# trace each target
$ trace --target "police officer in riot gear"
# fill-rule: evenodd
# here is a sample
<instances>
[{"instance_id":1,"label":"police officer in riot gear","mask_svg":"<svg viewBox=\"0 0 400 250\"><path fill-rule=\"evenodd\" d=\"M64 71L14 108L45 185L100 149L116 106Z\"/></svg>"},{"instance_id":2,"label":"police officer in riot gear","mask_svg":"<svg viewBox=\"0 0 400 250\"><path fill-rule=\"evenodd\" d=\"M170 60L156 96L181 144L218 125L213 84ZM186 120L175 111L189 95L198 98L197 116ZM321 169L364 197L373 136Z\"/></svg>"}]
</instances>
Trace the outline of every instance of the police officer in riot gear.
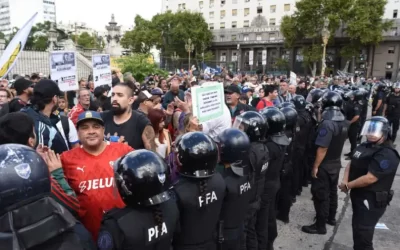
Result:
<instances>
[{"instance_id":1,"label":"police officer in riot gear","mask_svg":"<svg viewBox=\"0 0 400 250\"><path fill-rule=\"evenodd\" d=\"M0 172L0 192L1 196L0 207L0 249L7 249L51 250L90 249L94 249L83 244L74 228L76 221L73 215L65 208L50 197L51 189L51 183L48 168L46 164L39 154L33 149L24 145L14 144L5 144L0 146L0 157L1 161Z\"/></svg>"},{"instance_id":2,"label":"police officer in riot gear","mask_svg":"<svg viewBox=\"0 0 400 250\"><path fill-rule=\"evenodd\" d=\"M365 122L361 134L366 137L367 141L361 144L352 152L351 159L346 168L343 180L339 187L344 192L350 191L350 195L353 211L353 217L352 219L354 250L373 250L373 237L375 226L384 213L393 196L391 189L400 160L399 154L393 147L390 137L390 128L388 120L383 117L375 116Z\"/></svg>"},{"instance_id":3,"label":"police officer in riot gear","mask_svg":"<svg viewBox=\"0 0 400 250\"><path fill-rule=\"evenodd\" d=\"M349 157L352 151L356 148L357 144L357 137L359 129L360 123L360 117L362 109L362 108L359 102L362 97L357 91L352 91L345 94L348 99L346 107L346 119L350 122L350 126L348 131L348 135L349 141L351 145L350 152L346 154L344 155L348 157Z\"/></svg>"},{"instance_id":4,"label":"police officer in riot gear","mask_svg":"<svg viewBox=\"0 0 400 250\"><path fill-rule=\"evenodd\" d=\"M267 124L264 118L260 113L252 111L247 111L236 117L233 127L241 130L246 133L250 140L251 144L249 152L249 163L251 167L252 176L254 181L250 193L251 191L250 205L249 205L245 222L245 229L242 237L241 248L242 250L251 249L257 249L258 242L256 228L256 222L259 223L259 228L267 228L267 218L261 219L262 214L260 209L261 197L264 191L265 177L268 168L269 154L268 149L264 143L267 128Z\"/></svg>"},{"instance_id":5,"label":"police officer in riot gear","mask_svg":"<svg viewBox=\"0 0 400 250\"><path fill-rule=\"evenodd\" d=\"M313 129L315 128L315 124L312 119L311 112L307 111L306 106L307 104L303 96L296 95L292 100L292 102L295 106L298 115L296 129L295 138L293 144L293 148L294 152L296 152L293 156L293 168L292 193L293 200L302 190L302 186L308 187L308 181L311 171L308 166L308 161L307 161L309 152L308 143L310 140L309 138Z\"/></svg>"},{"instance_id":6,"label":"police officer in riot gear","mask_svg":"<svg viewBox=\"0 0 400 250\"><path fill-rule=\"evenodd\" d=\"M345 118L341 111L342 103L342 97L337 93L330 91L324 94L321 101L322 105L322 122L318 125L317 136L314 144L318 147L315 160L312 171L312 183L311 190L313 197L314 206L316 213L316 222L309 226L303 226L301 231L312 234L326 234L326 223L332 225L336 225L336 214L338 198L337 193L337 187L340 169L341 169L341 155L344 143L347 138L349 123Z\"/></svg>"},{"instance_id":7,"label":"police officer in riot gear","mask_svg":"<svg viewBox=\"0 0 400 250\"><path fill-rule=\"evenodd\" d=\"M386 101L386 85L383 83L379 82L375 87L375 91L376 91L373 97L372 108L372 116L383 116L384 106L384 105Z\"/></svg>"},{"instance_id":8,"label":"police officer in riot gear","mask_svg":"<svg viewBox=\"0 0 400 250\"><path fill-rule=\"evenodd\" d=\"M174 250L189 249L196 249L215 250L217 245L215 235L218 234L218 242L220 246L223 242L223 234L224 222L220 221L220 213L225 195L226 185L221 175L215 171L218 159L218 151L217 146L211 138L203 133L199 132L190 132L183 135L177 147L177 158L178 170L180 177L179 181L174 188L174 192L180 212L180 219L181 231L175 234L173 242Z\"/></svg>"},{"instance_id":9,"label":"police officer in riot gear","mask_svg":"<svg viewBox=\"0 0 400 250\"><path fill-rule=\"evenodd\" d=\"M364 88L360 88L359 91L356 92L363 95L360 102L362 109L360 117L360 123L358 135L357 142L359 145L361 142L361 130L367 117L368 109L368 105L370 96L370 92L366 89Z\"/></svg>"},{"instance_id":10,"label":"police officer in riot gear","mask_svg":"<svg viewBox=\"0 0 400 250\"><path fill-rule=\"evenodd\" d=\"M224 224L223 233L224 240L221 249L226 250L240 250L240 240L242 236L245 218L251 196L252 180L251 181L249 159L250 141L247 135L239 129L229 128L221 133L218 137L220 157L220 163L217 169L224 179L226 184L226 193L221 212L220 219Z\"/></svg>"},{"instance_id":11,"label":"police officer in riot gear","mask_svg":"<svg viewBox=\"0 0 400 250\"><path fill-rule=\"evenodd\" d=\"M276 213L275 209L276 195L280 187L280 175L283 165L286 149L290 142L284 132L286 124L285 115L275 107L270 107L262 110L261 113L265 118L268 125L266 145L269 152L269 164L265 180L264 193L261 198L261 213L265 214L258 218L256 228L259 235L258 237L259 241L259 249L273 249L273 243L277 236ZM257 227L257 225L262 225L262 221L267 218L268 222L268 226L267 229Z\"/></svg>"},{"instance_id":12,"label":"police officer in riot gear","mask_svg":"<svg viewBox=\"0 0 400 250\"><path fill-rule=\"evenodd\" d=\"M315 116L316 120L319 122L321 118L320 117L320 113L319 111L321 107L321 105L319 101L323 95L326 91L321 89L313 89L308 95L306 99L306 101L312 103L314 106L314 112L313 116Z\"/></svg>"},{"instance_id":13,"label":"police officer in riot gear","mask_svg":"<svg viewBox=\"0 0 400 250\"><path fill-rule=\"evenodd\" d=\"M281 185L280 189L278 193L277 203L278 213L276 218L286 223L289 223L289 218L290 208L292 204L293 164L293 148L297 124L298 115L296 110L290 107L286 107L279 110L284 114L286 122L286 127L284 131L290 142L287 148L284 159L283 167L281 171Z\"/></svg>"},{"instance_id":14,"label":"police officer in riot gear","mask_svg":"<svg viewBox=\"0 0 400 250\"><path fill-rule=\"evenodd\" d=\"M389 122L389 124L392 128L391 137L392 135L391 141L395 142L399 128L400 114L400 82L397 82L393 84L393 90L389 96L387 98L385 106L386 114L386 116Z\"/></svg>"},{"instance_id":15,"label":"police officer in riot gear","mask_svg":"<svg viewBox=\"0 0 400 250\"><path fill-rule=\"evenodd\" d=\"M161 157L155 153L147 150L138 150L131 152L117 160L114 164L116 185L119 193L126 205L123 209L115 208L108 212L104 215L97 243L99 250L137 249L139 250L150 249L162 249L169 250L174 233L179 225L179 210L174 200L170 199L169 191L171 184L169 168Z\"/></svg>"},{"instance_id":16,"label":"police officer in riot gear","mask_svg":"<svg viewBox=\"0 0 400 250\"><path fill-rule=\"evenodd\" d=\"M287 108L285 107L295 108L294 104L291 102L284 102L282 103L280 108Z\"/></svg>"}]
</instances>

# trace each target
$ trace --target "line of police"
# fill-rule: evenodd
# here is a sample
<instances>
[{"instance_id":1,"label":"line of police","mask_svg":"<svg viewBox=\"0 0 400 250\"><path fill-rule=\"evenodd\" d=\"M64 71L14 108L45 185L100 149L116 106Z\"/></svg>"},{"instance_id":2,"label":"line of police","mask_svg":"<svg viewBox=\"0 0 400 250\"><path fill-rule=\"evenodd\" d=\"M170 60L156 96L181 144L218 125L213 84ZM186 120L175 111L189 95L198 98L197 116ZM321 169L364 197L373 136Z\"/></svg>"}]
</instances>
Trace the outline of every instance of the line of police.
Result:
<instances>
[{"instance_id":1,"label":"line of police","mask_svg":"<svg viewBox=\"0 0 400 250\"><path fill-rule=\"evenodd\" d=\"M337 190L340 167L340 155L349 130L349 123L342 114L343 103L339 92L316 90L310 93L310 99L315 105L309 103L301 96L295 96L291 103L284 103L281 108L269 107L259 113L250 111L237 116L232 128L219 135L218 145L206 135L199 132L187 133L177 140L176 147L179 181L172 186L170 176L171 169L157 154L144 150L133 151L115 162L115 178L118 191L127 206L123 209L115 209L105 214L97 244L98 249L212 249L273 249L273 243L277 236L276 207L280 218L288 223L290 208L295 197L301 193L302 186L306 185L311 172L313 177L311 189L316 213L316 223L301 228L306 233L326 234L325 223L334 225L337 206ZM0 191L13 189L15 193L1 194L0 225L9 227L11 232L24 229L13 220L13 215L23 220L30 216L21 218L21 211L48 203L53 204L43 216L49 223L53 223L52 232L41 231L41 236L46 235L40 249L83 249L76 237L68 230L73 223L70 215L52 201L46 194L50 193L49 175L42 159L33 150L20 145L2 145L0 149L0 155L5 156L1 163L0 176L7 176L7 181L1 177ZM366 158L353 164L353 155L347 182L341 184L341 189L347 191L351 183L370 171L370 163L379 151L376 168L380 169L378 180L366 191L361 185L351 200L357 204L357 200L368 192L368 200L374 198L369 193L380 192L379 201L382 208L374 214L368 226L356 227L369 219L363 216L353 220L353 227L358 228L354 234L355 249L372 249L373 222L381 217L390 199L390 190L399 161L398 152L384 144L389 136L388 121L381 116L367 121L361 133L367 136L368 141L354 149L358 160L363 154L361 146L369 150ZM10 233L7 247L19 246L23 249L29 249L33 242L21 233L16 234ZM21 178L28 165L36 183L28 185ZM355 102L362 94L356 93L349 95L342 94ZM23 193L29 185L29 194L35 193L35 197L28 197ZM60 235L64 235L56 241L51 239ZM374 141L372 135L381 137ZM58 220L50 220L51 214ZM353 210L358 208L353 203ZM52 248L50 244L58 244ZM311 161L312 169L308 167Z\"/></svg>"}]
</instances>

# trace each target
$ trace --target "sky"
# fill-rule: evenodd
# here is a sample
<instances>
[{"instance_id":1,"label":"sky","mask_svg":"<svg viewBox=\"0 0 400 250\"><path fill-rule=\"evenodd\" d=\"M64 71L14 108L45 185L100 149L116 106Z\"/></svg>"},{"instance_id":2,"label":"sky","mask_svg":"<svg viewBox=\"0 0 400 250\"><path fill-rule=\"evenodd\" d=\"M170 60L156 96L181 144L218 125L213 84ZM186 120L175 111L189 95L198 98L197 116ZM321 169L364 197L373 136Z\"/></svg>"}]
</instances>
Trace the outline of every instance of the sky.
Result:
<instances>
[{"instance_id":1,"label":"sky","mask_svg":"<svg viewBox=\"0 0 400 250\"><path fill-rule=\"evenodd\" d=\"M135 16L138 14L146 19L150 19L155 15L161 11L162 0L56 0L56 8L57 22L62 21L63 23L74 22L84 22L89 27L99 31L105 31L105 27L111 19L111 14L115 14L115 19L118 25L122 25L127 28L133 26Z\"/></svg>"}]
</instances>

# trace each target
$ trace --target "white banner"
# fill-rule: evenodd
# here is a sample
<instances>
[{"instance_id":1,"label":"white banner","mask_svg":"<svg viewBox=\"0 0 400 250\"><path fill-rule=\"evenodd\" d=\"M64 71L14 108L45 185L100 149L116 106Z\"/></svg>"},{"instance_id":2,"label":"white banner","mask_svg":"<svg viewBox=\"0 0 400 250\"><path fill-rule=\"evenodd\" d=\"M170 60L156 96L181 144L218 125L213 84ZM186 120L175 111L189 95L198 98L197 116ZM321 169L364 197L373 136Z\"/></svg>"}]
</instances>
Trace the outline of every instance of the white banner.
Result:
<instances>
[{"instance_id":1,"label":"white banner","mask_svg":"<svg viewBox=\"0 0 400 250\"><path fill-rule=\"evenodd\" d=\"M266 65L267 63L267 50L263 50L262 53L262 65Z\"/></svg>"},{"instance_id":2,"label":"white banner","mask_svg":"<svg viewBox=\"0 0 400 250\"><path fill-rule=\"evenodd\" d=\"M192 99L193 115L197 117L200 123L203 123L210 120L220 117L224 114L224 88L222 83L216 82L211 82L204 85L191 89L192 93L191 92Z\"/></svg>"},{"instance_id":3,"label":"white banner","mask_svg":"<svg viewBox=\"0 0 400 250\"><path fill-rule=\"evenodd\" d=\"M290 72L290 84L298 85L297 84L297 76L294 72Z\"/></svg>"},{"instance_id":4,"label":"white banner","mask_svg":"<svg viewBox=\"0 0 400 250\"><path fill-rule=\"evenodd\" d=\"M57 83L61 91L72 91L78 89L77 68L77 63L76 56L75 52L71 51L52 51L50 54L50 67L51 79Z\"/></svg>"},{"instance_id":5,"label":"white banner","mask_svg":"<svg viewBox=\"0 0 400 250\"><path fill-rule=\"evenodd\" d=\"M107 85L111 86L112 79L111 74L110 54L98 54L92 56L93 72L93 76L94 86L95 88L102 85Z\"/></svg>"},{"instance_id":6,"label":"white banner","mask_svg":"<svg viewBox=\"0 0 400 250\"><path fill-rule=\"evenodd\" d=\"M16 34L10 42L7 47L4 51L0 59L0 77L1 79L10 72L24 48L27 39L34 23L34 21L38 13L35 13L24 25Z\"/></svg>"},{"instance_id":7,"label":"white banner","mask_svg":"<svg viewBox=\"0 0 400 250\"><path fill-rule=\"evenodd\" d=\"M255 51L251 50L249 52L249 65L253 65L254 57L254 52Z\"/></svg>"}]
</instances>

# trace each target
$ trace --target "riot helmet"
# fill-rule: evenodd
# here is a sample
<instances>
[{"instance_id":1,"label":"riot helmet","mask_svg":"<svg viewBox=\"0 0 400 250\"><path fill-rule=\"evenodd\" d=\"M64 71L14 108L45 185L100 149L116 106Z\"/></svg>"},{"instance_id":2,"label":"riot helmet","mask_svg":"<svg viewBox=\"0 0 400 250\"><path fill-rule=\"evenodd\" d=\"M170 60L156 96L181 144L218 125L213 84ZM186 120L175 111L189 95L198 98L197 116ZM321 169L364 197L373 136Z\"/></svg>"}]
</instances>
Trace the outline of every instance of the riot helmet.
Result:
<instances>
[{"instance_id":1,"label":"riot helmet","mask_svg":"<svg viewBox=\"0 0 400 250\"><path fill-rule=\"evenodd\" d=\"M347 91L343 96L343 100L348 101L353 101L355 97L355 93L354 92L356 91Z\"/></svg>"},{"instance_id":2,"label":"riot helmet","mask_svg":"<svg viewBox=\"0 0 400 250\"><path fill-rule=\"evenodd\" d=\"M364 99L364 95L365 95L364 91L360 90L357 90L353 92L354 94L354 101L357 101L358 102L363 100Z\"/></svg>"},{"instance_id":3,"label":"riot helmet","mask_svg":"<svg viewBox=\"0 0 400 250\"><path fill-rule=\"evenodd\" d=\"M306 102L305 108L308 112L312 113L314 109L314 105L312 103L308 102Z\"/></svg>"},{"instance_id":4,"label":"riot helmet","mask_svg":"<svg viewBox=\"0 0 400 250\"><path fill-rule=\"evenodd\" d=\"M292 130L291 129L295 128L295 127L297 123L297 119L298 115L297 111L294 108L288 107L284 108L283 107L280 111L284 114L286 122L286 129Z\"/></svg>"},{"instance_id":5,"label":"riot helmet","mask_svg":"<svg viewBox=\"0 0 400 250\"><path fill-rule=\"evenodd\" d=\"M316 104L318 101L322 96L325 92L324 90L320 89L314 89L310 91L306 99L306 101L312 103L312 104Z\"/></svg>"},{"instance_id":6,"label":"riot helmet","mask_svg":"<svg viewBox=\"0 0 400 250\"><path fill-rule=\"evenodd\" d=\"M328 91L322 96L321 101L322 105L322 109L324 110L328 108L338 108L340 109L342 107L343 101L342 97L337 93L332 91Z\"/></svg>"},{"instance_id":7,"label":"riot helmet","mask_svg":"<svg viewBox=\"0 0 400 250\"><path fill-rule=\"evenodd\" d=\"M300 111L305 109L306 107L306 102L305 98L301 95L295 95L291 101L294 105L296 110Z\"/></svg>"},{"instance_id":8,"label":"riot helmet","mask_svg":"<svg viewBox=\"0 0 400 250\"><path fill-rule=\"evenodd\" d=\"M281 104L281 108L287 108L285 107L295 108L295 105L291 102L284 102Z\"/></svg>"},{"instance_id":9,"label":"riot helmet","mask_svg":"<svg viewBox=\"0 0 400 250\"><path fill-rule=\"evenodd\" d=\"M120 195L127 206L153 206L167 201L170 197L167 191L171 188L170 171L165 161L157 154L151 151L142 149L133 151L118 159L114 164L116 186L117 186Z\"/></svg>"},{"instance_id":10,"label":"riot helmet","mask_svg":"<svg viewBox=\"0 0 400 250\"><path fill-rule=\"evenodd\" d=\"M50 175L47 165L40 155L33 149L27 146L19 144L4 144L0 146L0 215L31 202L38 200L49 195L51 191Z\"/></svg>"},{"instance_id":11,"label":"riot helmet","mask_svg":"<svg viewBox=\"0 0 400 250\"><path fill-rule=\"evenodd\" d=\"M218 136L219 140L219 144L220 160L223 163L228 163L234 173L240 176L244 176L248 174L248 169L247 162L249 152L251 145L250 141L247 135L242 131L238 129L234 128L229 128L224 131Z\"/></svg>"},{"instance_id":12,"label":"riot helmet","mask_svg":"<svg viewBox=\"0 0 400 250\"><path fill-rule=\"evenodd\" d=\"M232 127L240 130L247 134L251 142L255 142L264 140L267 128L267 124L265 119L264 118L260 113L253 111L248 111L243 113L236 117L234 123Z\"/></svg>"},{"instance_id":13,"label":"riot helmet","mask_svg":"<svg viewBox=\"0 0 400 250\"><path fill-rule=\"evenodd\" d=\"M178 145L178 170L179 174L186 177L195 178L207 178L212 176L215 172L216 167L218 159L218 151L217 146L213 140L207 135L203 133L199 132L190 132L183 135Z\"/></svg>"},{"instance_id":14,"label":"riot helmet","mask_svg":"<svg viewBox=\"0 0 400 250\"><path fill-rule=\"evenodd\" d=\"M286 126L286 122L284 114L278 109L274 107L267 107L262 110L261 113L264 117L266 120L268 127L267 135L276 135L284 132Z\"/></svg>"},{"instance_id":15,"label":"riot helmet","mask_svg":"<svg viewBox=\"0 0 400 250\"><path fill-rule=\"evenodd\" d=\"M374 116L369 119L365 121L364 125L361 131L361 135L366 137L368 142L375 143L379 142L381 139L385 140L390 139L391 136L390 131L391 133L391 128L388 121L385 117L381 116Z\"/></svg>"},{"instance_id":16,"label":"riot helmet","mask_svg":"<svg viewBox=\"0 0 400 250\"><path fill-rule=\"evenodd\" d=\"M400 89L400 82L397 82L393 84L393 91L397 93L399 93Z\"/></svg>"}]
</instances>

